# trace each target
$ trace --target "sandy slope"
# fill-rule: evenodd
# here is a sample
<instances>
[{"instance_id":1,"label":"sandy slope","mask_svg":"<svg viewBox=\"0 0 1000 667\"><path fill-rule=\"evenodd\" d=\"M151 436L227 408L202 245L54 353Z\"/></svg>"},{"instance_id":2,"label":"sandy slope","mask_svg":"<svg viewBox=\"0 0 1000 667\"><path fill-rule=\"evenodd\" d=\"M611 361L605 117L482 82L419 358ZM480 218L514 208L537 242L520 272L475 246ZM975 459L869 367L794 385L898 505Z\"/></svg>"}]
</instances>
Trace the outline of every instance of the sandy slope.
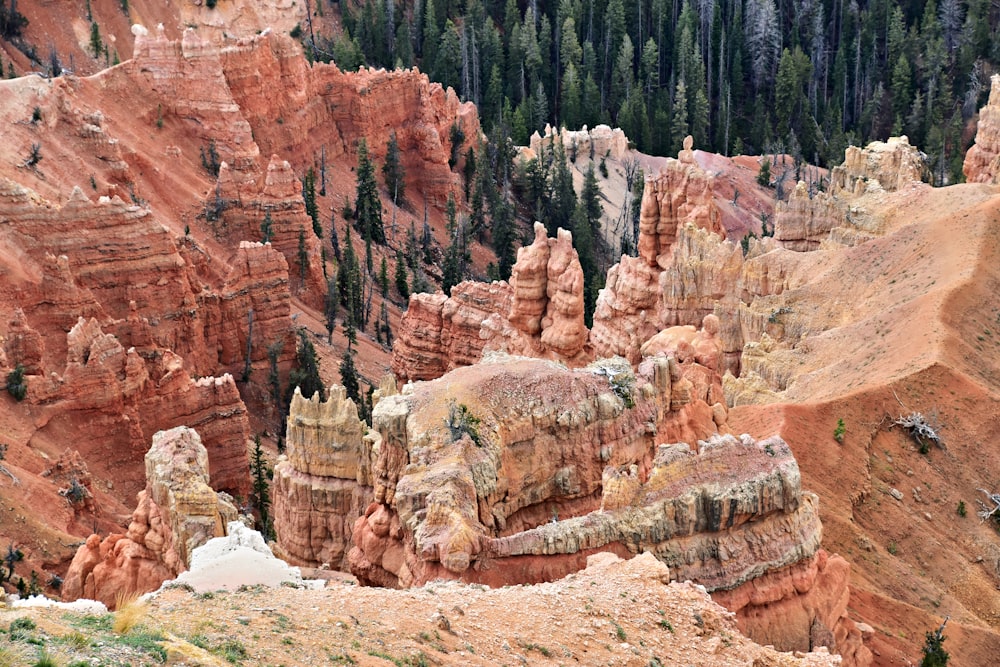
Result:
<instances>
[{"instance_id":1,"label":"sandy slope","mask_svg":"<svg viewBox=\"0 0 1000 667\"><path fill-rule=\"evenodd\" d=\"M863 202L871 214L880 216L887 236L847 250L810 253L816 261L804 267L800 286L772 299L774 307L792 309L782 316L785 329L802 335L794 347L771 352L773 374L788 383L772 405L738 407L729 416L733 429L763 436L777 431L789 442L801 466L804 486L820 493L825 546L852 561L852 613L877 628L870 643L878 664L897 664L904 658L917 659L924 633L950 614L948 649L957 664L989 664L1000 647L1000 545L995 528L976 519L978 488L999 488L1000 450L990 445L1000 436L1000 271L1000 192L981 186L965 185L942 189L919 187ZM915 410L938 420L946 447L921 454L912 438L890 421ZM844 419L847 432L842 445L832 439L838 419ZM967 516L958 516L959 501L964 502Z\"/></svg>"}]
</instances>

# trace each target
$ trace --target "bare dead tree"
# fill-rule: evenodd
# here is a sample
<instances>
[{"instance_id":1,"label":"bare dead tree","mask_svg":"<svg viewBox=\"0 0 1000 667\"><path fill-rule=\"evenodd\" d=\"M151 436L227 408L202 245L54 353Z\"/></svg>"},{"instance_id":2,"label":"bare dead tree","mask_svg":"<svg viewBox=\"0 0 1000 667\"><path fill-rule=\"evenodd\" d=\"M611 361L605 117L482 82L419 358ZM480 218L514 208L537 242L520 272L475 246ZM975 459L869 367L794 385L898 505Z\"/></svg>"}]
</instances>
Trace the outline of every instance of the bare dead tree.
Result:
<instances>
[{"instance_id":1,"label":"bare dead tree","mask_svg":"<svg viewBox=\"0 0 1000 667\"><path fill-rule=\"evenodd\" d=\"M941 446L941 439L937 431L928 421L922 413L914 412L910 414L898 417L894 422L895 425L900 425L907 429L912 437L923 447L926 441L930 441Z\"/></svg>"},{"instance_id":2,"label":"bare dead tree","mask_svg":"<svg viewBox=\"0 0 1000 667\"><path fill-rule=\"evenodd\" d=\"M978 500L981 510L977 513L983 523L988 519L999 517L998 512L1000 509L1000 493L993 493L981 488L977 490L981 492L989 499L989 504L983 502L982 500Z\"/></svg>"},{"instance_id":3,"label":"bare dead tree","mask_svg":"<svg viewBox=\"0 0 1000 667\"><path fill-rule=\"evenodd\" d=\"M639 220L632 215L633 209L634 186L637 175L640 173L640 166L638 158L634 156L626 157L622 162L626 181L626 192L622 210L619 217L624 223L625 230L622 234L631 233L631 244L634 249L638 244Z\"/></svg>"},{"instance_id":4,"label":"bare dead tree","mask_svg":"<svg viewBox=\"0 0 1000 667\"><path fill-rule=\"evenodd\" d=\"M905 415L900 415L891 424L904 427L917 443L922 454L929 452L930 442L938 446L944 448L944 443L938 432L942 428L938 421L937 415L933 413L929 418L917 411L912 411ZM897 395L893 392L894 397L903 409L908 410Z\"/></svg>"}]
</instances>

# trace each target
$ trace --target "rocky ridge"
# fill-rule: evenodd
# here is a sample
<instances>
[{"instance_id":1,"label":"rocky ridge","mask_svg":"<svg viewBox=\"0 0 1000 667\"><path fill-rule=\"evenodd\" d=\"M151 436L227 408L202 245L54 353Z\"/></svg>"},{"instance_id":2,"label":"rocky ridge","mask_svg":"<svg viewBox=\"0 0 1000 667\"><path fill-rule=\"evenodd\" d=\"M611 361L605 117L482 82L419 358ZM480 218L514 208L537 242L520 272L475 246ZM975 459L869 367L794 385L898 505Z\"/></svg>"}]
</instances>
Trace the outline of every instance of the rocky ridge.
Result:
<instances>
[{"instance_id":1,"label":"rocky ridge","mask_svg":"<svg viewBox=\"0 0 1000 667\"><path fill-rule=\"evenodd\" d=\"M315 665L335 660L365 664L390 660L484 667L513 661L548 666L573 662L589 665L689 664L701 667L737 667L751 663L758 667L830 667L844 663L821 645L812 652L783 653L747 640L733 615L712 601L700 586L671 582L668 568L648 554L625 560L604 552L588 559L587 568L552 583L494 589L445 581L401 592L331 581L324 589L244 586L203 595L178 586L166 587L147 602L142 622L151 631L168 635L162 643L168 661L221 666L228 662L198 646L244 646L249 660L260 664ZM97 635L97 648L56 641L46 641L51 656L62 662L116 658L124 662L149 661L151 654L128 648L114 636ZM79 628L85 612L43 607L0 610L4 624L23 615L36 621L42 640L68 635ZM10 642L6 649L17 659L34 660L38 649L27 642Z\"/></svg>"}]
</instances>

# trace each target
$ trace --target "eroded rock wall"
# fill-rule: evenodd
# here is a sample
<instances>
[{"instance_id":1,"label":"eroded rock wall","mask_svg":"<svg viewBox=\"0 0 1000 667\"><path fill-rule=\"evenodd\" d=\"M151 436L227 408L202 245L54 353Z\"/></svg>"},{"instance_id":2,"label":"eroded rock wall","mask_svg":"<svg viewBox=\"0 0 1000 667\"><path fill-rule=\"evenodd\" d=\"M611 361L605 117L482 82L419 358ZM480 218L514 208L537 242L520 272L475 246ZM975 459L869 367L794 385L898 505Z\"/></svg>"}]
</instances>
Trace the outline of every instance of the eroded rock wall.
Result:
<instances>
[{"instance_id":1,"label":"eroded rock wall","mask_svg":"<svg viewBox=\"0 0 1000 667\"><path fill-rule=\"evenodd\" d=\"M605 465L635 463L647 471L652 460L650 423L661 433L707 434L716 430L708 405L690 400L690 382L672 377L667 359L661 359L637 380L625 360L574 372L554 362L499 356L474 366L457 369L439 380L417 385L412 393L382 399L372 416L382 440L372 464L375 502L355 525L350 567L363 581L405 587L439 576L490 580L478 559L489 562L489 540L547 523L556 515L563 517L583 515L599 507L602 472ZM540 574L515 569L503 575L498 562L493 565L494 581L539 580ZM614 392L607 375L620 376L622 397ZM551 572L557 559L538 566ZM425 462L416 468L407 466L417 460Z\"/></svg>"},{"instance_id":2,"label":"eroded rock wall","mask_svg":"<svg viewBox=\"0 0 1000 667\"><path fill-rule=\"evenodd\" d=\"M523 156L529 158L541 155L543 151L551 151L554 143L559 140L566 155L571 157L576 155L594 160L605 158L620 160L629 149L629 140L620 128L612 128L601 123L590 130L585 126L580 130L569 130L556 128L546 125L543 133L534 132L529 140L530 155Z\"/></svg>"},{"instance_id":3,"label":"eroded rock wall","mask_svg":"<svg viewBox=\"0 0 1000 667\"><path fill-rule=\"evenodd\" d=\"M832 170L830 190L832 194L859 195L870 189L880 189L891 193L915 183L923 182L927 173L927 167L917 149L910 145L907 136L890 137L887 142L874 141L863 148L850 146L846 149L844 162Z\"/></svg>"},{"instance_id":4,"label":"eroded rock wall","mask_svg":"<svg viewBox=\"0 0 1000 667\"><path fill-rule=\"evenodd\" d=\"M774 228L774 238L783 247L797 251L808 251L818 249L823 241L829 237L831 230L845 223L846 208L825 192L811 193L805 183L799 182L786 202L776 202Z\"/></svg>"},{"instance_id":5,"label":"eroded rock wall","mask_svg":"<svg viewBox=\"0 0 1000 667\"><path fill-rule=\"evenodd\" d=\"M640 210L638 257L623 256L620 262L609 270L607 282L598 297L590 339L597 357L618 354L637 364L642 344L666 326L699 324L703 317L714 311L713 300L719 294L717 272L731 272L731 265L739 261L729 246L722 245L725 235L713 192L713 177L698 166L694 160L691 140L688 136L677 160L669 160L658 175L647 175ZM681 256L677 256L677 247L682 247ZM710 236L699 236L697 229Z\"/></svg>"},{"instance_id":6,"label":"eroded rock wall","mask_svg":"<svg viewBox=\"0 0 1000 667\"><path fill-rule=\"evenodd\" d=\"M452 288L450 298L440 293L411 295L409 308L403 317L393 352L392 368L395 376L405 381L433 379L452 369L478 362L484 350L496 350L540 358L556 359L575 366L582 365L593 358L588 345L588 331L584 323L583 272L569 232L559 229L556 238L549 238L542 223L534 223L535 238L532 244L519 249L510 282L499 281L490 284L467 281Z\"/></svg>"},{"instance_id":7,"label":"eroded rock wall","mask_svg":"<svg viewBox=\"0 0 1000 667\"><path fill-rule=\"evenodd\" d=\"M357 408L341 386L332 386L327 401L320 401L318 394L305 399L296 387L291 403L286 434L286 453L274 468L273 513L278 546L283 555L294 562L309 564L325 564L339 569L347 567L347 554L352 545L351 537L353 524L372 500L371 443L366 437L367 427L358 417Z\"/></svg>"},{"instance_id":8,"label":"eroded rock wall","mask_svg":"<svg viewBox=\"0 0 1000 667\"><path fill-rule=\"evenodd\" d=\"M255 138L265 155L275 153L286 157L313 153L313 146L326 146L328 160L353 159L358 138L366 138L372 159L382 162L391 132L395 132L409 184L426 195L430 204L443 208L450 193L457 193L461 183L447 163L452 152L451 126L458 125L466 140L455 152L460 155L477 141L480 131L477 113L472 102L461 103L454 91L442 87L417 70L362 70L353 74L340 71L334 64L307 64L298 46L287 36L271 34L263 38L240 41L222 52L226 79L235 101L255 129ZM271 93L276 89L283 90L279 98Z\"/></svg>"}]
</instances>

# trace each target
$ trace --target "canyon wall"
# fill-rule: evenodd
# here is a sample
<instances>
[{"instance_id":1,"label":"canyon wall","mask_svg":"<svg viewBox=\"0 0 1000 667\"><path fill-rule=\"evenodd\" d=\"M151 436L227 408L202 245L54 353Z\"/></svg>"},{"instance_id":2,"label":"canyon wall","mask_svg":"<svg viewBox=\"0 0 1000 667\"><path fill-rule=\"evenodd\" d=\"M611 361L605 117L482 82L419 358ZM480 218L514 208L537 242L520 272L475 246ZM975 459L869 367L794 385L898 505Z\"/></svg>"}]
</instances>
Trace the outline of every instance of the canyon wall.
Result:
<instances>
[{"instance_id":1,"label":"canyon wall","mask_svg":"<svg viewBox=\"0 0 1000 667\"><path fill-rule=\"evenodd\" d=\"M640 208L638 257L625 256L609 270L605 286L598 296L590 339L597 356L621 355L636 364L641 357L640 350L644 343L666 326L699 324L706 315L714 313L724 321L724 329L729 331L732 309L716 305L717 301L727 296L739 270L741 258L737 247L727 242L713 191L713 177L698 166L694 159L689 136L677 160L670 159L657 175L647 175Z\"/></svg>"}]
</instances>

